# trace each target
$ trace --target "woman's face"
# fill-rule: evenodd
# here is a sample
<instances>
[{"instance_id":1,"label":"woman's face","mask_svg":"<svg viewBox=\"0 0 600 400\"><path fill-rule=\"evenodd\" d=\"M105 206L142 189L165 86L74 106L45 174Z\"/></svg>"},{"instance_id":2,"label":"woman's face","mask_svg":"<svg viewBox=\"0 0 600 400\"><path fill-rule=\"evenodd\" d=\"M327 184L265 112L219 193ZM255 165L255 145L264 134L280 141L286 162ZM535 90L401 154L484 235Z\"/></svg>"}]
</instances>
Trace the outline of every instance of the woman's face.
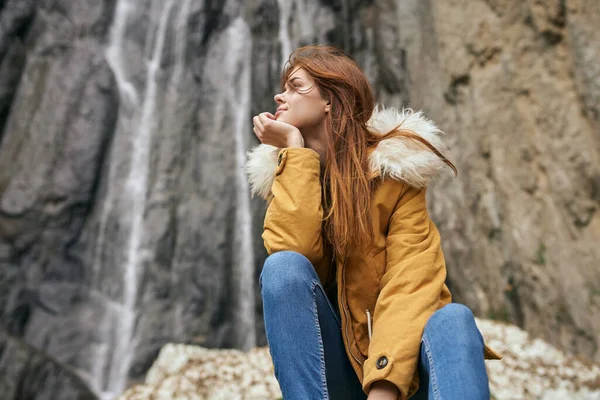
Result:
<instances>
[{"instance_id":1,"label":"woman's face","mask_svg":"<svg viewBox=\"0 0 600 400\"><path fill-rule=\"evenodd\" d=\"M275 114L276 120L290 124L301 130L304 128L313 128L320 125L325 119L330 107L327 100L322 97L314 81L307 72L302 69L297 69L290 74L283 93L275 95L274 99L279 105Z\"/></svg>"}]
</instances>

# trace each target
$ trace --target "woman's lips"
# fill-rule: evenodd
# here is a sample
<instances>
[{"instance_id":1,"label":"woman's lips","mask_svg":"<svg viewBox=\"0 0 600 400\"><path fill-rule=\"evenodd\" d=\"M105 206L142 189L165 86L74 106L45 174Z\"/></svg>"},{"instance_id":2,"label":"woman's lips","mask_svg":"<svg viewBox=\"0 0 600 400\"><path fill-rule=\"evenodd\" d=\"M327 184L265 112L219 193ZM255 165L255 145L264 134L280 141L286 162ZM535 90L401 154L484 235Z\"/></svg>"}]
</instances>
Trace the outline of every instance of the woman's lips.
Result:
<instances>
[{"instance_id":1,"label":"woman's lips","mask_svg":"<svg viewBox=\"0 0 600 400\"><path fill-rule=\"evenodd\" d=\"M278 110L275 114L275 118L276 118L283 112L287 110L285 110L281 109L283 110Z\"/></svg>"}]
</instances>

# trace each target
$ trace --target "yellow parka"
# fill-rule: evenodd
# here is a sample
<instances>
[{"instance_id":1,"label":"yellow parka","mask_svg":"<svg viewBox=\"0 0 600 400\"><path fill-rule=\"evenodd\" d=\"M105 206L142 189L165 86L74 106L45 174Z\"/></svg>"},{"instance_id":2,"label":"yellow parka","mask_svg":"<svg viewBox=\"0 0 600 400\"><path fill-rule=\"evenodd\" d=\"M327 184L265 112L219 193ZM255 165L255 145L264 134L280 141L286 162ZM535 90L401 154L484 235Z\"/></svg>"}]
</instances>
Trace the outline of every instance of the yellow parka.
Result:
<instances>
[{"instance_id":1,"label":"yellow parka","mask_svg":"<svg viewBox=\"0 0 600 400\"><path fill-rule=\"evenodd\" d=\"M392 381L401 391L400 400L413 396L419 386L417 367L423 330L430 316L438 309L451 302L451 294L445 283L446 267L438 230L428 215L426 204L426 185L446 166L436 155L410 139L396 138L383 140L370 154L370 167L381 179L372 199L371 212L375 235L374 245L366 249L356 249L345 259L337 259L336 277L343 338L347 354L367 395L373 382L383 380ZM296 251L307 257L314 266L321 281L325 286L331 259L323 244L322 230L323 218L319 155L314 151L306 148L278 148L262 144L250 151L246 168L253 191L269 201L264 224L264 245L269 254L286 250ZM440 150L444 149L440 132L432 122L424 118L421 112L389 108L375 111L369 123L371 132L381 135L399 124L423 137ZM500 355L485 345L484 358L501 359Z\"/></svg>"}]
</instances>

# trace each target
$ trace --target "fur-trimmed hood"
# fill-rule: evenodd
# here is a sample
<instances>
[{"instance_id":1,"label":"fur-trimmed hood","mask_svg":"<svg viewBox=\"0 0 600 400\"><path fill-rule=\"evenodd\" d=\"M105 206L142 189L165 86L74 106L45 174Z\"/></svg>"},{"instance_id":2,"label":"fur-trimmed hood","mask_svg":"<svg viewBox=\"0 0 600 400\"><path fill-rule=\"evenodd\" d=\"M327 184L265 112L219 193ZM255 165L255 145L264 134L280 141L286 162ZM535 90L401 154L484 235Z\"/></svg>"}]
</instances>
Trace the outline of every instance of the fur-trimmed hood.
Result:
<instances>
[{"instance_id":1,"label":"fur-trimmed hood","mask_svg":"<svg viewBox=\"0 0 600 400\"><path fill-rule=\"evenodd\" d=\"M381 141L369 156L371 171L381 177L386 177L405 182L412 186L420 188L427 186L441 171L446 165L443 160L424 146L409 138L398 137ZM439 130L433 122L425 118L422 112L409 109L400 110L393 108L376 108L368 124L372 132L382 135L399 125L404 129L410 130L426 140L441 152L446 149L442 139L443 132ZM248 151L248 159L245 167L253 195L257 194L264 198L268 197L273 181L277 164L278 148L265 144L261 144Z\"/></svg>"}]
</instances>

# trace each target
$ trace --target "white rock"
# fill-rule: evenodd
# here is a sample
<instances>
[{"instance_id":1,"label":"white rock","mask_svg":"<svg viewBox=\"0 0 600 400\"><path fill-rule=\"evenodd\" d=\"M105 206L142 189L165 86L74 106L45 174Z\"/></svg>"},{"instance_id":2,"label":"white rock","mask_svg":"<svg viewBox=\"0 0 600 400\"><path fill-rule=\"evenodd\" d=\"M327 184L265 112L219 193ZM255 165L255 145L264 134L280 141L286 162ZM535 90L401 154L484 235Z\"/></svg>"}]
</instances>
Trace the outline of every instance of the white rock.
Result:
<instances>
[{"instance_id":1,"label":"white rock","mask_svg":"<svg viewBox=\"0 0 600 400\"><path fill-rule=\"evenodd\" d=\"M148 372L145 384L132 387L118 399L121 400L268 400L281 398L281 393L275 377L271 358L267 348L257 348L246 353L236 350L218 350L186 345L168 344L163 347L156 362ZM486 361L490 383L490 389L495 400L528 400L532 399L551 400L575 399L580 400L600 400L600 367L596 365L587 365L575 358L567 355L540 339L531 338L528 333L512 325L488 320L475 319L487 343L505 357L500 361L492 360Z\"/></svg>"}]
</instances>

